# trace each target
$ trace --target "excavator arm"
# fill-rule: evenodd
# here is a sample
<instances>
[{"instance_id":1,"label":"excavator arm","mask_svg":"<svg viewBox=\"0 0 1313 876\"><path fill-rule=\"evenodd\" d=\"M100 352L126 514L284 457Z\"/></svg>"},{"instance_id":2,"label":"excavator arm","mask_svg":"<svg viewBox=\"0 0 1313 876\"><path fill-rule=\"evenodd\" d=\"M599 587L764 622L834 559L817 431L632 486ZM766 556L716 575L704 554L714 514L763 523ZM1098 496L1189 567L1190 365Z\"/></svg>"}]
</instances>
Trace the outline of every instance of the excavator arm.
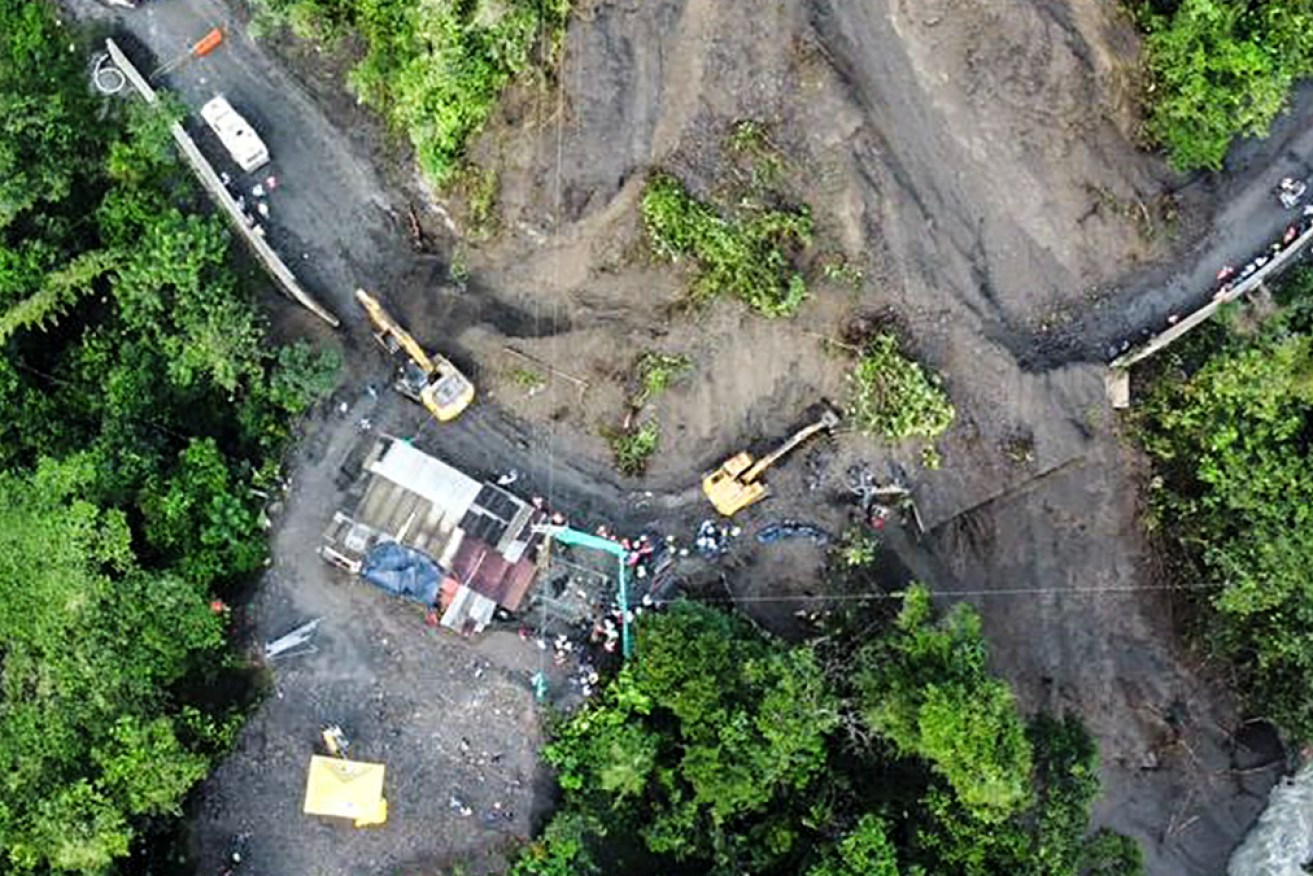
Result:
<instances>
[{"instance_id":1,"label":"excavator arm","mask_svg":"<svg viewBox=\"0 0 1313 876\"><path fill-rule=\"evenodd\" d=\"M391 317L378 301L362 289L357 289L355 295L357 300L365 310L374 324L383 335L392 337L425 374L432 374L436 369L436 365L416 340Z\"/></svg>"},{"instance_id":2,"label":"excavator arm","mask_svg":"<svg viewBox=\"0 0 1313 876\"><path fill-rule=\"evenodd\" d=\"M741 452L723 463L720 467L703 478L703 491L718 512L725 516L730 517L765 497L767 489L760 479L764 472L796 447L820 431L834 428L839 422L838 414L828 408L818 420L798 431L771 453L755 462L747 451Z\"/></svg>"},{"instance_id":3,"label":"excavator arm","mask_svg":"<svg viewBox=\"0 0 1313 876\"><path fill-rule=\"evenodd\" d=\"M740 476L739 480L744 483L750 483L756 480L768 469L798 446L820 431L833 429L840 422L837 414L827 409L818 420L801 429L773 451L759 460Z\"/></svg>"}]
</instances>

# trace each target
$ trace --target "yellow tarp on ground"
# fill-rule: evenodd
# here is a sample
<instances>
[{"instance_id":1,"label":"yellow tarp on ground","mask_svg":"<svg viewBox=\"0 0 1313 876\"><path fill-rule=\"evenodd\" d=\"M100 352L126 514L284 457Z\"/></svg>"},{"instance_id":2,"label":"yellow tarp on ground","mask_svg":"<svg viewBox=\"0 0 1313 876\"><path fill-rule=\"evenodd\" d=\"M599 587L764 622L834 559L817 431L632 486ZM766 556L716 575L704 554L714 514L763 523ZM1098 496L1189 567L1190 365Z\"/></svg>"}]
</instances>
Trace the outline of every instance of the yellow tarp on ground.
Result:
<instances>
[{"instance_id":1,"label":"yellow tarp on ground","mask_svg":"<svg viewBox=\"0 0 1313 876\"><path fill-rule=\"evenodd\" d=\"M356 827L383 824L387 817L387 802L382 796L385 766L381 764L349 761L344 759L313 755L309 767L304 808L304 813L353 819Z\"/></svg>"}]
</instances>

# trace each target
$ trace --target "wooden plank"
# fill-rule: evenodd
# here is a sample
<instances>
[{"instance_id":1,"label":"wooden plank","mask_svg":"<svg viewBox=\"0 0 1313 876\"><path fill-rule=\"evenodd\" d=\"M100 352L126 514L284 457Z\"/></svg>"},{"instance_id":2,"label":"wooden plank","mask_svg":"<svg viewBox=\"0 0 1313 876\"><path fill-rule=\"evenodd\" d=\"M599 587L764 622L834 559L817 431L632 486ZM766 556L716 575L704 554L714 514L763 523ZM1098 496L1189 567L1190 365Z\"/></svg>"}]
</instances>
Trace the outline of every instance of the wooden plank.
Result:
<instances>
[{"instance_id":1,"label":"wooden plank","mask_svg":"<svg viewBox=\"0 0 1313 876\"><path fill-rule=\"evenodd\" d=\"M1130 378L1129 369L1123 368L1110 368L1105 375L1105 385L1107 396L1112 407L1116 409L1124 409L1130 407Z\"/></svg>"}]
</instances>

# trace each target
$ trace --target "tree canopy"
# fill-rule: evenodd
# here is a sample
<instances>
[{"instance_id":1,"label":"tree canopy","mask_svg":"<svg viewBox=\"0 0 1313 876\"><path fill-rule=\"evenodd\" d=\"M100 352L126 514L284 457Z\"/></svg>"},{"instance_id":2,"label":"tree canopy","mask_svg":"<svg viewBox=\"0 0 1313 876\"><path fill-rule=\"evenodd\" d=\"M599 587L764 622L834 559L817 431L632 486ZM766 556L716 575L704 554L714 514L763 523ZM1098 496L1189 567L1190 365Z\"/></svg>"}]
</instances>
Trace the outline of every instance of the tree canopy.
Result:
<instances>
[{"instance_id":1,"label":"tree canopy","mask_svg":"<svg viewBox=\"0 0 1313 876\"><path fill-rule=\"evenodd\" d=\"M1234 667L1236 684L1257 714L1273 719L1302 740L1313 737L1313 707L1306 694L1313 677L1313 471L1308 464L1313 415L1313 329L1307 312L1313 275L1304 269L1285 290L1298 303L1251 335L1218 331L1209 338L1216 348L1193 347L1169 355L1140 415L1140 435L1155 462L1154 520L1164 531L1185 580L1218 585L1202 621L1203 640Z\"/></svg>"},{"instance_id":2,"label":"tree canopy","mask_svg":"<svg viewBox=\"0 0 1313 876\"><path fill-rule=\"evenodd\" d=\"M423 171L438 185L452 182L462 166L468 141L482 129L503 89L518 76L536 68L550 68L569 12L569 0L504 0L500 2L410 2L406 0L255 0L258 26L289 25L300 37L336 40L352 29L362 38L366 53L349 75L349 84L363 103L382 113L391 125L408 135ZM535 46L541 51L541 61L534 56Z\"/></svg>"},{"instance_id":3,"label":"tree canopy","mask_svg":"<svg viewBox=\"0 0 1313 876\"><path fill-rule=\"evenodd\" d=\"M868 726L892 742L899 753L921 758L948 781L960 802L983 821L1001 820L1014 812L1028 798L1032 756L1011 690L1006 683L990 676L985 665L986 653L978 615L964 604L956 605L940 623L931 623L932 609L927 591L915 588L908 594L893 631L865 649L858 681L862 714Z\"/></svg>"},{"instance_id":4,"label":"tree canopy","mask_svg":"<svg viewBox=\"0 0 1313 876\"><path fill-rule=\"evenodd\" d=\"M303 345L270 348L249 280L237 270L226 230L218 218L206 213L167 136L172 110L154 113L123 98L101 101L85 85L86 45L44 2L0 4L0 407L0 593L0 872L105 874L130 851L142 824L177 816L181 800L233 738L243 703L203 697L207 685L234 666L224 633L224 614L210 605L263 565L267 553L255 489L273 485L292 420L335 379L333 358Z\"/></svg>"},{"instance_id":5,"label":"tree canopy","mask_svg":"<svg viewBox=\"0 0 1313 876\"><path fill-rule=\"evenodd\" d=\"M526 848L512 871L519 876L563 876L568 873L803 874L807 876L889 876L952 872L969 876L1051 876L1100 872L1141 873L1138 849L1122 837L1100 834L1087 839L1089 805L1098 791L1094 746L1076 719L1041 716L1024 722L1006 685L988 674L978 619L964 606L936 620L926 591L914 587L895 623L874 635L849 632L825 645L789 644L763 634L735 614L685 602L641 624L635 660L625 666L595 702L559 722L544 757L557 770L562 802L538 839Z\"/></svg>"},{"instance_id":6,"label":"tree canopy","mask_svg":"<svg viewBox=\"0 0 1313 876\"><path fill-rule=\"evenodd\" d=\"M1147 134L1165 147L1177 169L1220 169L1233 136L1264 136L1278 113L1283 109L1294 81L1313 73L1313 4L1307 0L1182 0L1164 3L1141 0L1133 5L1146 32L1145 49L1149 78Z\"/></svg>"}]
</instances>

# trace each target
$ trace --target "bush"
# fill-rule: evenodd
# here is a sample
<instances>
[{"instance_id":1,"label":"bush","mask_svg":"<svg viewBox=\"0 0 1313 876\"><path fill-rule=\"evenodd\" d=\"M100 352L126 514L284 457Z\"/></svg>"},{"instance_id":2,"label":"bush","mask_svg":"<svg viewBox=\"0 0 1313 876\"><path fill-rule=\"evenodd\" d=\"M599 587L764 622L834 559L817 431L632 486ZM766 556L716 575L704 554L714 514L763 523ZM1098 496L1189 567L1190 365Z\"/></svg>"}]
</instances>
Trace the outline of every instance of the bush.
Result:
<instances>
[{"instance_id":1,"label":"bush","mask_svg":"<svg viewBox=\"0 0 1313 876\"><path fill-rule=\"evenodd\" d=\"M1197 168L1220 169L1233 136L1264 136L1285 102L1293 81L1313 72L1313 11L1304 3L1270 0L1248 3L1237 0L1182 0L1169 15L1157 13L1149 1L1138 4L1139 21L1148 34L1145 45L1150 83L1147 131L1153 139L1167 148L1172 164L1182 171Z\"/></svg>"},{"instance_id":2,"label":"bush","mask_svg":"<svg viewBox=\"0 0 1313 876\"><path fill-rule=\"evenodd\" d=\"M693 362L690 357L680 354L665 354L654 351L647 351L639 357L635 369L636 377L639 388L630 401L631 407L638 409L666 391L670 386L692 370Z\"/></svg>"},{"instance_id":3,"label":"bush","mask_svg":"<svg viewBox=\"0 0 1313 876\"><path fill-rule=\"evenodd\" d=\"M613 454L615 467L623 474L629 476L640 476L645 473L650 459L658 448L660 435L658 424L651 419L631 430L617 429L604 429L603 436L607 441Z\"/></svg>"},{"instance_id":4,"label":"bush","mask_svg":"<svg viewBox=\"0 0 1313 876\"><path fill-rule=\"evenodd\" d=\"M482 129L504 87L536 64L532 51L542 37L546 42L540 49L551 57L562 34L569 10L569 0L502 0L498 2L461 2L446 0L418 3L408 0L257 0L258 7L276 23L290 23L298 33L308 36L336 36L351 28L359 32L366 45L366 55L349 75L350 84L362 102L381 112L396 129L406 132L416 152L420 166L436 185L447 184L461 170L467 142Z\"/></svg>"},{"instance_id":5,"label":"bush","mask_svg":"<svg viewBox=\"0 0 1313 876\"><path fill-rule=\"evenodd\" d=\"M812 222L807 209L756 209L740 217L723 218L710 204L694 199L678 180L667 174L655 174L648 182L641 201L641 211L651 246L659 254L675 262L686 256L694 262L695 274L691 294L695 302L706 302L722 295L732 295L766 317L792 316L807 296L806 282L792 257L811 242Z\"/></svg>"},{"instance_id":6,"label":"bush","mask_svg":"<svg viewBox=\"0 0 1313 876\"><path fill-rule=\"evenodd\" d=\"M864 353L848 376L849 398L847 416L856 427L869 434L896 442L917 436L932 441L948 429L955 416L954 408L944 392L938 375L927 375L920 365L901 354L896 337L883 332L867 343Z\"/></svg>"}]
</instances>

